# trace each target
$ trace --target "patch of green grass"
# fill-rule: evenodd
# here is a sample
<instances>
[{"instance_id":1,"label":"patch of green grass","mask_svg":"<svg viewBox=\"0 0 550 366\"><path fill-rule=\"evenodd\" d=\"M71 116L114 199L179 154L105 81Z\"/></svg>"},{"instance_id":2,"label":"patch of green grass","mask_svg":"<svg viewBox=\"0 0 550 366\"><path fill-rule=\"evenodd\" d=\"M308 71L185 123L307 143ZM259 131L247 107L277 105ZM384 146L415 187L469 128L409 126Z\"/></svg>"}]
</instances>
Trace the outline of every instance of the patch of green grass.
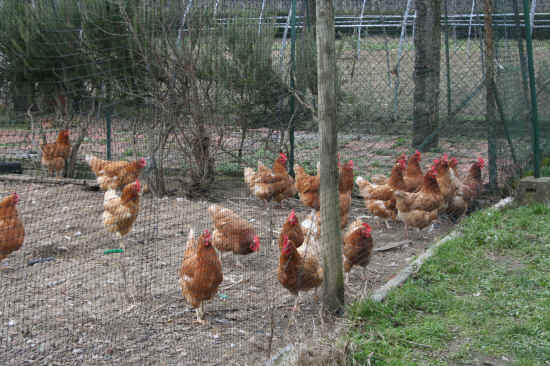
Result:
<instances>
[{"instance_id":1,"label":"patch of green grass","mask_svg":"<svg viewBox=\"0 0 550 366\"><path fill-rule=\"evenodd\" d=\"M381 148L373 151L373 154L378 155L388 156L392 156L396 155L396 151L392 148L392 149L385 148Z\"/></svg>"},{"instance_id":2,"label":"patch of green grass","mask_svg":"<svg viewBox=\"0 0 550 366\"><path fill-rule=\"evenodd\" d=\"M540 171L540 176L543 177L550 177L550 166L541 166ZM534 170L530 170L525 173L526 178L527 177L531 177L535 175L535 171Z\"/></svg>"},{"instance_id":3,"label":"patch of green grass","mask_svg":"<svg viewBox=\"0 0 550 366\"><path fill-rule=\"evenodd\" d=\"M304 160L300 162L300 164L304 169L305 172L310 175L316 175L317 173L317 166L316 168L317 162L315 161Z\"/></svg>"},{"instance_id":4,"label":"patch of green grass","mask_svg":"<svg viewBox=\"0 0 550 366\"><path fill-rule=\"evenodd\" d=\"M277 158L278 154L270 150L266 150L262 146L251 153L243 154L243 160L245 161L245 165L256 168L258 160L261 160L265 164L270 167L271 167L273 161Z\"/></svg>"},{"instance_id":5,"label":"patch of green grass","mask_svg":"<svg viewBox=\"0 0 550 366\"><path fill-rule=\"evenodd\" d=\"M373 171L373 174L378 174L382 174L382 172L378 172L377 170L379 168L386 168L386 166L385 164L378 161L374 161L369 164L370 168L376 170L377 172L375 173Z\"/></svg>"},{"instance_id":6,"label":"patch of green grass","mask_svg":"<svg viewBox=\"0 0 550 366\"><path fill-rule=\"evenodd\" d=\"M410 142L408 138L404 136L400 136L394 141L393 148L407 148L409 145L410 147Z\"/></svg>"},{"instance_id":7,"label":"patch of green grass","mask_svg":"<svg viewBox=\"0 0 550 366\"><path fill-rule=\"evenodd\" d=\"M231 162L223 161L225 162L218 163L216 166L217 173L223 175L237 177L242 177L243 175L244 168L239 165L239 164L235 162Z\"/></svg>"},{"instance_id":8,"label":"patch of green grass","mask_svg":"<svg viewBox=\"0 0 550 366\"><path fill-rule=\"evenodd\" d=\"M128 158L129 157L133 156L134 152L132 148L130 148L126 150L122 153L122 157Z\"/></svg>"},{"instance_id":9,"label":"patch of green grass","mask_svg":"<svg viewBox=\"0 0 550 366\"><path fill-rule=\"evenodd\" d=\"M16 147L22 144L19 142L10 142L8 143L4 143L0 144L0 147Z\"/></svg>"},{"instance_id":10,"label":"patch of green grass","mask_svg":"<svg viewBox=\"0 0 550 366\"><path fill-rule=\"evenodd\" d=\"M355 324L350 336L357 347L353 357L359 363L366 362L369 357L377 365L447 365L466 364L476 359L507 361L512 365L544 365L550 358L550 208L543 205L526 206L499 211L490 209L476 213L466 220L461 228L462 236L446 243L423 265L422 269L400 288L393 291L383 303L377 303L369 300L353 304L350 308L350 316Z\"/></svg>"}]
</instances>

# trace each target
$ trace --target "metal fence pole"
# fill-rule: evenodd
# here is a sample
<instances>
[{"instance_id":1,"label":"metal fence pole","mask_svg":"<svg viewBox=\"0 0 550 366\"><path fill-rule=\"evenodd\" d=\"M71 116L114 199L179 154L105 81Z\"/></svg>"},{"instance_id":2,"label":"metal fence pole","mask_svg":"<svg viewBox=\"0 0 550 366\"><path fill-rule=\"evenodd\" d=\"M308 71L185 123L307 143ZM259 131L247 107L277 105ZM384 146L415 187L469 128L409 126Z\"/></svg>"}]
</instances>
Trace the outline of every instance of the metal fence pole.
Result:
<instances>
[{"instance_id":1,"label":"metal fence pole","mask_svg":"<svg viewBox=\"0 0 550 366\"><path fill-rule=\"evenodd\" d=\"M536 87L535 80L534 61L531 26L528 9L529 9L529 0L523 0L526 43L527 47L527 58L529 77L529 84L531 100L531 109L532 139L532 146L534 158L534 174L535 178L540 178L540 167L541 157L539 137L538 112Z\"/></svg>"},{"instance_id":2,"label":"metal fence pole","mask_svg":"<svg viewBox=\"0 0 550 366\"><path fill-rule=\"evenodd\" d=\"M109 106L106 111L106 148L107 160L112 160L111 151L111 129L112 131L111 122L111 110Z\"/></svg>"},{"instance_id":3,"label":"metal fence pole","mask_svg":"<svg viewBox=\"0 0 550 366\"><path fill-rule=\"evenodd\" d=\"M513 6L515 26L516 30L515 35L517 38L517 43L519 60L521 72L522 80L522 86L524 101L526 106L529 105L529 100L528 73L527 68L521 28L521 21L520 19L518 2L517 0L513 0Z\"/></svg>"},{"instance_id":4,"label":"metal fence pole","mask_svg":"<svg viewBox=\"0 0 550 366\"><path fill-rule=\"evenodd\" d=\"M486 120L488 131L489 185L492 189L496 189L498 180L497 171L497 153L496 130L496 110L494 72L494 50L493 27L493 13L494 9L492 0L485 0L484 3L485 52L486 56L485 58L486 106Z\"/></svg>"},{"instance_id":5,"label":"metal fence pole","mask_svg":"<svg viewBox=\"0 0 550 366\"><path fill-rule=\"evenodd\" d=\"M290 88L294 94L295 90L295 76L296 66L295 62L296 48L296 0L292 0L291 9L291 53L290 76ZM294 166L294 125L295 103L295 98L293 94L292 94L290 98L290 105L291 121L289 125L289 142L290 146L289 157L289 174L294 177L295 173L293 168Z\"/></svg>"},{"instance_id":6,"label":"metal fence pole","mask_svg":"<svg viewBox=\"0 0 550 366\"><path fill-rule=\"evenodd\" d=\"M444 1L445 21L445 49L446 69L447 91L447 118L449 118L452 112L451 97L451 76L450 63L449 40L449 34L448 11L448 7L447 0Z\"/></svg>"}]
</instances>

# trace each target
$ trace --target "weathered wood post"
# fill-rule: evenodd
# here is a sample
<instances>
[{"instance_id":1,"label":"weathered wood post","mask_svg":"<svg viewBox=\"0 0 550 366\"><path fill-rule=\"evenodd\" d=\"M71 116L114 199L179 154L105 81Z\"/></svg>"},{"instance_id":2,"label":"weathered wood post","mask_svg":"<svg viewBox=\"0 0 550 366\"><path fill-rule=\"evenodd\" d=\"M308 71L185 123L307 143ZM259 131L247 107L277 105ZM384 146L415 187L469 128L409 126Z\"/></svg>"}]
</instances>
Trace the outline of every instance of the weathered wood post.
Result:
<instances>
[{"instance_id":1,"label":"weathered wood post","mask_svg":"<svg viewBox=\"0 0 550 366\"><path fill-rule=\"evenodd\" d=\"M344 289L342 255L342 239L340 231L338 184L337 151L336 102L336 70L334 16L332 0L318 0L316 9L317 19L317 31L316 35L318 56L317 66L318 74L318 114L320 137L320 156L321 164L320 168L321 184L320 190L321 216L321 253L324 272L323 291L323 304L326 310L332 312L338 312L342 310L344 305Z\"/></svg>"}]
</instances>

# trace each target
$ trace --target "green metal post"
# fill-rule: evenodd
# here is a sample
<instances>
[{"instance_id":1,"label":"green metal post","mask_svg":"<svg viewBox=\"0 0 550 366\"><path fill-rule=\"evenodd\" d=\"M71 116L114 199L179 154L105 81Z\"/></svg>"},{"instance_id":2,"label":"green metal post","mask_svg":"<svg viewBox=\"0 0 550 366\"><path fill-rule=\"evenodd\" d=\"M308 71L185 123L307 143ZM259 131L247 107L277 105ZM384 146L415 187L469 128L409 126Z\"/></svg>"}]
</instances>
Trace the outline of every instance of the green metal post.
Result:
<instances>
[{"instance_id":1,"label":"green metal post","mask_svg":"<svg viewBox=\"0 0 550 366\"><path fill-rule=\"evenodd\" d=\"M445 16L445 46L446 68L447 94L447 109L448 111L447 118L450 118L452 112L451 97L451 88L450 63L449 40L449 30L448 15L448 11L447 0L445 0L444 6Z\"/></svg>"},{"instance_id":2,"label":"green metal post","mask_svg":"<svg viewBox=\"0 0 550 366\"><path fill-rule=\"evenodd\" d=\"M296 0L292 0L291 7L291 52L290 75L290 87L293 93L295 92L295 73L296 67L295 63L296 45ZM292 119L289 125L289 141L290 145L289 158L289 174L294 177L295 175L293 167L294 167L294 127L295 105L295 99L294 95L291 95L290 100L290 110Z\"/></svg>"},{"instance_id":3,"label":"green metal post","mask_svg":"<svg viewBox=\"0 0 550 366\"><path fill-rule=\"evenodd\" d=\"M110 108L107 108L106 115L106 148L107 160L112 160L111 151L111 112Z\"/></svg>"},{"instance_id":4,"label":"green metal post","mask_svg":"<svg viewBox=\"0 0 550 366\"><path fill-rule=\"evenodd\" d=\"M534 172L535 178L540 178L540 167L541 157L539 137L538 112L537 103L537 97L535 81L534 60L531 28L529 16L529 0L523 0L526 43L527 49L527 58L529 77L529 84L531 100L531 113L532 135L532 140L534 160Z\"/></svg>"},{"instance_id":5,"label":"green metal post","mask_svg":"<svg viewBox=\"0 0 550 366\"><path fill-rule=\"evenodd\" d=\"M513 0L512 4L513 4L514 19L516 28L515 37L517 37L517 43L520 65L522 80L522 85L524 102L526 107L529 105L529 97L528 74L525 54L521 29L521 22L519 12L518 0Z\"/></svg>"}]
</instances>

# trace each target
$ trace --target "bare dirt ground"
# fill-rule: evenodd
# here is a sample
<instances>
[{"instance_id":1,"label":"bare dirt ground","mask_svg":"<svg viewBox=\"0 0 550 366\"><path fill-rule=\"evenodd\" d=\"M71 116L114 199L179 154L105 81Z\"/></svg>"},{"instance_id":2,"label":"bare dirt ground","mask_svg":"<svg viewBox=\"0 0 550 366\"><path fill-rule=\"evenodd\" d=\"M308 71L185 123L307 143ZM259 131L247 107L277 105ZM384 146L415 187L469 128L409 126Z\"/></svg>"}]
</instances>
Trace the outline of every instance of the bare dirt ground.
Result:
<instances>
[{"instance_id":1,"label":"bare dirt ground","mask_svg":"<svg viewBox=\"0 0 550 366\"><path fill-rule=\"evenodd\" d=\"M282 209L275 207L271 213L247 193L241 178L220 177L207 198L190 200L176 195L159 199L147 195L142 198L141 211L133 230L124 239L116 239L104 230L101 217L103 196L101 192L84 191L81 186L65 185L17 184L0 180L0 195L17 190L22 199L18 209L27 230L23 248L6 259L1 265L7 268L0 272L0 292L4 301L0 311L0 363L6 365L45 364L57 365L110 364L158 365L167 364L252 365L264 362L280 348L311 335L321 326L320 303L310 292L302 295L299 312L290 312L295 299L277 281L278 247L274 240L291 208L295 208L299 218L304 220L310 213L296 198L285 202ZM197 231L213 227L206 209L213 202L231 208L252 222L261 238L262 246L259 253L240 258L244 267L238 267L233 256L223 257L224 279L216 297L205 305L207 325L194 324L195 313L181 296L177 275L190 226ZM374 253L366 272L367 282L365 287L362 268L352 270L346 294L348 302L369 293L386 282L434 241L448 233L455 225L441 218L433 227L418 234L411 231L412 244L391 250ZM356 175L366 173L366 166L377 160L381 172L386 169L398 151L391 139L379 140L355 139L350 137L342 142L343 158L358 158ZM402 224L394 222L389 230L377 218L367 217L373 229L375 248L406 239ZM368 215L361 198L354 196L350 220ZM125 254L104 254L105 250L120 247L123 240L127 249ZM387 155L374 158L372 146L387 150ZM461 154L472 157L472 146L467 146ZM309 157L298 154L299 162ZM30 265L37 258L43 262ZM425 161L429 163L432 156L428 155Z\"/></svg>"}]
</instances>

